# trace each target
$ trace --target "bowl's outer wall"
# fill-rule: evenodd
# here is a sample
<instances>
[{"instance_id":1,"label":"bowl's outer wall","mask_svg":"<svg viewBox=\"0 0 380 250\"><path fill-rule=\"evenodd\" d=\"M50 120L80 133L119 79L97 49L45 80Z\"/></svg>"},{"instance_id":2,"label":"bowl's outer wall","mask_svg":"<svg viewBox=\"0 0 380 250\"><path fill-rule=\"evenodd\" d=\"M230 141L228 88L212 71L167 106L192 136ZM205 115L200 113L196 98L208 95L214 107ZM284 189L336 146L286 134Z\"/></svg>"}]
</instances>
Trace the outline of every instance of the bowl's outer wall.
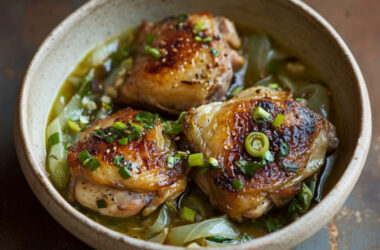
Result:
<instances>
[{"instance_id":1,"label":"bowl's outer wall","mask_svg":"<svg viewBox=\"0 0 380 250\"><path fill-rule=\"evenodd\" d=\"M27 72L20 94L16 117L16 129L15 140L20 161L25 175L34 192L48 210L64 227L89 244L97 248L117 249L125 247L154 249L174 247L153 244L127 237L105 228L90 220L71 207L53 187L48 179L45 167L45 129L49 113L53 103L64 80L88 51L108 38L119 34L127 28L138 25L143 19L155 21L174 14L209 11L216 15L224 15L233 20L248 24L266 31L284 43L313 65L324 77L333 94L337 111L336 117L341 144L339 156L334 167L335 175L331 178L334 185L339 182L320 204L299 220L284 229L240 246L239 249L247 248L254 249L264 248L271 249L281 249L294 247L316 232L333 216L343 203L359 176L368 151L371 133L371 115L367 92L359 69L345 45L324 20L299 1L271 0L221 0L217 1L187 0L143 0L116 0L112 1L94 0L84 6L67 19L50 34L35 56Z\"/></svg>"}]
</instances>

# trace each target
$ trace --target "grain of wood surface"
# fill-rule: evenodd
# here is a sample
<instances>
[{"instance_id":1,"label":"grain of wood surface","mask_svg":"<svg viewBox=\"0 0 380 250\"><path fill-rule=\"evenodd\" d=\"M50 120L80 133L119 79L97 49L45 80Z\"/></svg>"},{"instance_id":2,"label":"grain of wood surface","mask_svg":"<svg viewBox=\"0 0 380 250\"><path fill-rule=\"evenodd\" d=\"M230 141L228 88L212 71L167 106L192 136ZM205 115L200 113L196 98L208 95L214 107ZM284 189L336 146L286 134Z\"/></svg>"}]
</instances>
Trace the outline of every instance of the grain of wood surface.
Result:
<instances>
[{"instance_id":1,"label":"grain of wood surface","mask_svg":"<svg viewBox=\"0 0 380 250\"><path fill-rule=\"evenodd\" d=\"M0 175L0 249L88 249L89 247L77 239L58 224L46 211L40 204L29 188L18 164L12 136L13 107L16 97L17 90L20 85L27 66L36 50L43 40L56 25L74 10L84 3L84 0L0 0L0 115L1 119L0 126ZM369 91L373 115L373 134L372 143L367 162L359 181L343 207L330 223L307 241L300 245L296 249L380 249L380 123L380 48L380 0L304 0L329 21L341 35L352 51L362 69Z\"/></svg>"}]
</instances>

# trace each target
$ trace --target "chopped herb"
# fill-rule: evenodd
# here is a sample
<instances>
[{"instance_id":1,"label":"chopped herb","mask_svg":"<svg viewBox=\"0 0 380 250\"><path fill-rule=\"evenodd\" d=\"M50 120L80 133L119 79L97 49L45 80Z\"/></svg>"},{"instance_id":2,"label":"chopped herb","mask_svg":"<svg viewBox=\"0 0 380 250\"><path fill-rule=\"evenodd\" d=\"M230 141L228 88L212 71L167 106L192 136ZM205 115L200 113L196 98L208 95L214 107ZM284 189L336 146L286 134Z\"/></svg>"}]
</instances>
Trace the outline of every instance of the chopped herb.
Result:
<instances>
[{"instance_id":1,"label":"chopped herb","mask_svg":"<svg viewBox=\"0 0 380 250\"><path fill-rule=\"evenodd\" d=\"M302 183L302 185L301 190L288 206L288 216L294 216L297 214L303 214L307 212L310 206L313 195L313 193L305 183Z\"/></svg>"},{"instance_id":2,"label":"chopped herb","mask_svg":"<svg viewBox=\"0 0 380 250\"><path fill-rule=\"evenodd\" d=\"M113 162L116 166L123 167L125 163L125 156L123 155L116 155L113 160Z\"/></svg>"},{"instance_id":3,"label":"chopped herb","mask_svg":"<svg viewBox=\"0 0 380 250\"><path fill-rule=\"evenodd\" d=\"M236 163L240 170L244 175L248 177L252 177L254 174L259 168L263 166L260 162L253 162L242 160L238 160L240 161L236 161ZM264 163L263 161L264 165L265 165L265 160Z\"/></svg>"},{"instance_id":4,"label":"chopped herb","mask_svg":"<svg viewBox=\"0 0 380 250\"><path fill-rule=\"evenodd\" d=\"M218 159L216 159L212 157L210 157L208 161L209 164L211 168L218 168L218 164L219 164L217 160Z\"/></svg>"},{"instance_id":5,"label":"chopped herb","mask_svg":"<svg viewBox=\"0 0 380 250\"><path fill-rule=\"evenodd\" d=\"M115 122L112 126L112 127L117 129L119 130L123 130L125 129L127 125L125 123L121 122Z\"/></svg>"},{"instance_id":6,"label":"chopped herb","mask_svg":"<svg viewBox=\"0 0 380 250\"><path fill-rule=\"evenodd\" d=\"M118 134L116 133L112 133L110 129L103 129L95 128L92 134L93 135L108 142L109 143L111 143L117 138Z\"/></svg>"},{"instance_id":7,"label":"chopped herb","mask_svg":"<svg viewBox=\"0 0 380 250\"><path fill-rule=\"evenodd\" d=\"M205 44L210 43L212 42L212 38L208 37L205 38L201 41Z\"/></svg>"},{"instance_id":8,"label":"chopped herb","mask_svg":"<svg viewBox=\"0 0 380 250\"><path fill-rule=\"evenodd\" d=\"M177 155L176 156L172 157L174 156L168 156L167 159L167 167L171 169L172 168L180 161L181 157L182 156Z\"/></svg>"},{"instance_id":9,"label":"chopped herb","mask_svg":"<svg viewBox=\"0 0 380 250\"><path fill-rule=\"evenodd\" d=\"M138 113L135 118L135 121L139 121L139 122L143 123L143 127L149 130L153 129L156 123L159 118L159 115L155 113L155 114L146 111L142 111Z\"/></svg>"},{"instance_id":10,"label":"chopped herb","mask_svg":"<svg viewBox=\"0 0 380 250\"><path fill-rule=\"evenodd\" d=\"M95 171L100 165L100 163L98 159L94 157L92 157L87 159L83 162L83 164L84 166L89 168L93 171Z\"/></svg>"},{"instance_id":11,"label":"chopped herb","mask_svg":"<svg viewBox=\"0 0 380 250\"><path fill-rule=\"evenodd\" d=\"M202 153L193 153L195 154L190 154L188 158L188 163L190 167L200 167L204 166L204 162L203 155Z\"/></svg>"},{"instance_id":12,"label":"chopped herb","mask_svg":"<svg viewBox=\"0 0 380 250\"><path fill-rule=\"evenodd\" d=\"M153 42L155 37L153 34L148 34L146 37L146 44L148 45L152 45Z\"/></svg>"},{"instance_id":13,"label":"chopped herb","mask_svg":"<svg viewBox=\"0 0 380 250\"><path fill-rule=\"evenodd\" d=\"M129 140L131 140L131 141L142 137L142 129L143 129L142 125L140 125L132 122L128 124L126 129L130 132L128 135Z\"/></svg>"},{"instance_id":14,"label":"chopped herb","mask_svg":"<svg viewBox=\"0 0 380 250\"><path fill-rule=\"evenodd\" d=\"M50 147L54 145L59 143L60 141L60 134L61 133L57 132L52 134L48 137L48 147Z\"/></svg>"},{"instance_id":15,"label":"chopped herb","mask_svg":"<svg viewBox=\"0 0 380 250\"><path fill-rule=\"evenodd\" d=\"M188 153L183 151L177 151L177 155L181 156L182 157L187 157L188 155Z\"/></svg>"},{"instance_id":16,"label":"chopped herb","mask_svg":"<svg viewBox=\"0 0 380 250\"><path fill-rule=\"evenodd\" d=\"M167 121L163 122L163 124L164 132L169 135L178 135L183 132L183 127L182 122L186 116L187 114L187 112L182 112L179 117L176 121Z\"/></svg>"},{"instance_id":17,"label":"chopped herb","mask_svg":"<svg viewBox=\"0 0 380 250\"><path fill-rule=\"evenodd\" d=\"M278 157L284 157L288 155L289 153L289 145L286 141L284 144L283 142L280 146L279 150L277 154Z\"/></svg>"},{"instance_id":18,"label":"chopped herb","mask_svg":"<svg viewBox=\"0 0 380 250\"><path fill-rule=\"evenodd\" d=\"M206 237L206 240L215 242L220 243L232 243L230 242L236 239L233 239L222 236L216 235L214 236Z\"/></svg>"},{"instance_id":19,"label":"chopped herb","mask_svg":"<svg viewBox=\"0 0 380 250\"><path fill-rule=\"evenodd\" d=\"M70 119L68 119L67 123L69 128L73 131L78 133L79 131L80 133L81 129L78 123L73 121Z\"/></svg>"},{"instance_id":20,"label":"chopped herb","mask_svg":"<svg viewBox=\"0 0 380 250\"><path fill-rule=\"evenodd\" d=\"M303 102L305 100L302 98L296 98L295 100L298 102Z\"/></svg>"},{"instance_id":21,"label":"chopped herb","mask_svg":"<svg viewBox=\"0 0 380 250\"><path fill-rule=\"evenodd\" d=\"M276 231L282 228L283 226L281 222L280 223L279 219L273 217L269 217L266 221L266 227L269 233Z\"/></svg>"},{"instance_id":22,"label":"chopped herb","mask_svg":"<svg viewBox=\"0 0 380 250\"><path fill-rule=\"evenodd\" d=\"M212 49L211 47L210 52L216 56L220 55L219 54L219 51L217 49L213 48Z\"/></svg>"},{"instance_id":23,"label":"chopped herb","mask_svg":"<svg viewBox=\"0 0 380 250\"><path fill-rule=\"evenodd\" d=\"M121 167L118 171L119 175L124 179L127 179L131 177L132 176L130 172L127 168L128 167L123 166L125 167Z\"/></svg>"},{"instance_id":24,"label":"chopped herb","mask_svg":"<svg viewBox=\"0 0 380 250\"><path fill-rule=\"evenodd\" d=\"M118 50L114 52L110 55L110 57L112 60L112 68L114 68L119 65L122 61L131 55L131 48L129 45L125 45L125 46L118 48Z\"/></svg>"},{"instance_id":25,"label":"chopped herb","mask_svg":"<svg viewBox=\"0 0 380 250\"><path fill-rule=\"evenodd\" d=\"M231 93L232 96L234 96L240 93L243 89L243 88L239 86L235 88L234 88Z\"/></svg>"},{"instance_id":26,"label":"chopped herb","mask_svg":"<svg viewBox=\"0 0 380 250\"><path fill-rule=\"evenodd\" d=\"M242 181L238 179L236 181L235 179L232 183L232 185L236 190L241 191L243 189L243 185L244 186Z\"/></svg>"},{"instance_id":27,"label":"chopped herb","mask_svg":"<svg viewBox=\"0 0 380 250\"><path fill-rule=\"evenodd\" d=\"M203 31L208 28L206 26L203 22L199 21L197 21L194 26L192 30L193 34L197 35L199 33L202 31Z\"/></svg>"},{"instance_id":28,"label":"chopped herb","mask_svg":"<svg viewBox=\"0 0 380 250\"><path fill-rule=\"evenodd\" d=\"M195 36L194 39L195 41L200 42L202 41L202 38L199 36Z\"/></svg>"},{"instance_id":29,"label":"chopped herb","mask_svg":"<svg viewBox=\"0 0 380 250\"><path fill-rule=\"evenodd\" d=\"M286 171L297 172L298 170L298 164L296 163L288 164L284 162L282 162L281 165L284 171Z\"/></svg>"},{"instance_id":30,"label":"chopped herb","mask_svg":"<svg viewBox=\"0 0 380 250\"><path fill-rule=\"evenodd\" d=\"M277 83L270 83L269 82L268 87L275 90L279 88L279 84Z\"/></svg>"},{"instance_id":31,"label":"chopped herb","mask_svg":"<svg viewBox=\"0 0 380 250\"><path fill-rule=\"evenodd\" d=\"M118 142L119 144L124 146L128 144L129 141L127 137L125 137L118 140Z\"/></svg>"},{"instance_id":32,"label":"chopped herb","mask_svg":"<svg viewBox=\"0 0 380 250\"><path fill-rule=\"evenodd\" d=\"M78 159L81 163L82 163L86 160L92 157L87 150L84 150L79 154Z\"/></svg>"},{"instance_id":33,"label":"chopped herb","mask_svg":"<svg viewBox=\"0 0 380 250\"><path fill-rule=\"evenodd\" d=\"M196 211L195 211L192 209L186 206L184 206L181 211L181 214L180 215L182 219L189 222L193 222L195 221Z\"/></svg>"},{"instance_id":34,"label":"chopped herb","mask_svg":"<svg viewBox=\"0 0 380 250\"><path fill-rule=\"evenodd\" d=\"M285 115L279 114L277 114L277 115L273 121L272 123L273 127L277 128L281 126L282 123L285 119Z\"/></svg>"},{"instance_id":35,"label":"chopped herb","mask_svg":"<svg viewBox=\"0 0 380 250\"><path fill-rule=\"evenodd\" d=\"M148 45L146 45L145 48L145 53L151 55L155 58L158 59L162 57L160 56L162 56L160 51L156 48L153 48Z\"/></svg>"},{"instance_id":36,"label":"chopped herb","mask_svg":"<svg viewBox=\"0 0 380 250\"><path fill-rule=\"evenodd\" d=\"M273 162L274 160L274 158L271 152L269 150L267 151L266 152L262 158L267 162Z\"/></svg>"},{"instance_id":37,"label":"chopped herb","mask_svg":"<svg viewBox=\"0 0 380 250\"><path fill-rule=\"evenodd\" d=\"M103 199L98 200L96 201L98 209L99 208L106 208L107 206L107 202Z\"/></svg>"},{"instance_id":38,"label":"chopped herb","mask_svg":"<svg viewBox=\"0 0 380 250\"><path fill-rule=\"evenodd\" d=\"M272 115L270 114L264 109L260 107L255 107L252 111L252 117L255 122L259 123L263 123L272 121L273 119Z\"/></svg>"}]
</instances>

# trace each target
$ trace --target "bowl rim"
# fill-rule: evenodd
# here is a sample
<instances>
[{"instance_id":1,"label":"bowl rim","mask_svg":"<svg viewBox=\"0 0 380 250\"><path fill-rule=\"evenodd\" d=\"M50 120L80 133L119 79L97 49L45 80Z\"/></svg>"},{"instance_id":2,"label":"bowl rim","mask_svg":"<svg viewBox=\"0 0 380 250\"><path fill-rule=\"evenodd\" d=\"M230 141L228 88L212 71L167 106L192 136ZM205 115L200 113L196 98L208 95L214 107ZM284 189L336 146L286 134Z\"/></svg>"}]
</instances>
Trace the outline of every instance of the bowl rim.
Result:
<instances>
[{"instance_id":1,"label":"bowl rim","mask_svg":"<svg viewBox=\"0 0 380 250\"><path fill-rule=\"evenodd\" d=\"M72 26L79 22L94 10L107 3L107 0L94 0L86 3L76 10L66 18L51 32L40 46L34 56L26 71L23 82L19 90L15 111L15 130L14 134L18 157L25 176L34 193L51 215L67 230L87 243L92 244L83 236L79 236L80 227L88 227L114 240L146 249L173 249L184 248L167 245L163 245L133 238L110 229L92 220L72 207L55 188L47 175L43 172L39 162L30 149L31 142L28 136L26 120L27 114L25 109L28 98L28 90L31 86L30 75L38 66L38 58L42 56L46 48L48 48L51 41L64 36L66 31ZM372 123L370 102L365 82L359 67L351 52L343 40L330 24L318 13L305 3L299 0L285 0L288 4L304 13L318 25L329 33L344 54L354 74L359 91L360 107L360 130L355 149L343 174L331 190L322 201L310 210L298 220L275 232L258 238L253 241L238 245L240 249L266 247L264 246L281 247L279 239L286 239L290 232L298 232L302 225L307 227L307 232L297 234L299 244L321 229L317 226L315 230L312 224L318 222L312 218L316 214L325 213L326 206L330 208L329 214L319 224L326 224L336 213L347 198L357 181L364 165L369 150L372 131ZM68 223L56 217L43 200L42 196L51 197L49 202L54 204L49 206L59 206L68 215L81 225L75 228ZM36 192L31 184L37 184L44 190L43 194ZM339 201L336 198L336 193L341 193ZM33 178L25 173L31 170ZM224 249L231 249L235 247L231 246ZM38 182L32 181L34 177Z\"/></svg>"}]
</instances>

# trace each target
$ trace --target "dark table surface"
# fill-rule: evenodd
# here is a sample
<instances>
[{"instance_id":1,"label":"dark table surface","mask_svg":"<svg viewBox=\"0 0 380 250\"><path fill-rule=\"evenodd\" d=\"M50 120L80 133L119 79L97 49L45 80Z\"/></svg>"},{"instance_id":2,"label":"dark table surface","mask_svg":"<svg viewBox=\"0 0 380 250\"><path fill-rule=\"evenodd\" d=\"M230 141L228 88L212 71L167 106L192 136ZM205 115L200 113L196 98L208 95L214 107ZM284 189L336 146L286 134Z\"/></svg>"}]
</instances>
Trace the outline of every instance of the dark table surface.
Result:
<instances>
[{"instance_id":1,"label":"dark table surface","mask_svg":"<svg viewBox=\"0 0 380 250\"><path fill-rule=\"evenodd\" d=\"M0 158L4 160L0 161L0 249L85 249L90 248L77 239L58 224L40 204L28 186L19 166L15 151L12 133L13 108L17 91L20 85L27 66L38 47L43 40L54 27L70 13L86 1L83 0L0 0L0 99ZM379 114L380 110L380 0L304 0L327 19L336 29L347 43L360 65L367 83L372 106L373 120L373 135L371 147L365 168L356 186L341 210L323 229L296 249L380 249L380 118Z\"/></svg>"}]
</instances>

